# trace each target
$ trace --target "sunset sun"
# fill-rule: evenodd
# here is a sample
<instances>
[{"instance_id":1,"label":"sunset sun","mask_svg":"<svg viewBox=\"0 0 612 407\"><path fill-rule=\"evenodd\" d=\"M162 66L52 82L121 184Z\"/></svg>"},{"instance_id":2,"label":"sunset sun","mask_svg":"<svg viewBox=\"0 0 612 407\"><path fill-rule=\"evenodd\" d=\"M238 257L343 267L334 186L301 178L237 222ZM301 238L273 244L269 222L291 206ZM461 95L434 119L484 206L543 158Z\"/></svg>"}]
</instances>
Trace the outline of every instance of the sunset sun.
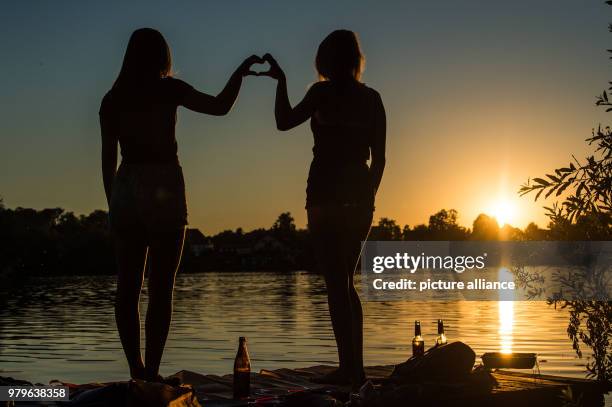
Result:
<instances>
[{"instance_id":1,"label":"sunset sun","mask_svg":"<svg viewBox=\"0 0 612 407\"><path fill-rule=\"evenodd\" d=\"M516 219L517 213L516 206L511 202L507 200L499 200L492 204L488 212L492 216L496 219L500 227L506 224L512 224L516 223Z\"/></svg>"}]
</instances>

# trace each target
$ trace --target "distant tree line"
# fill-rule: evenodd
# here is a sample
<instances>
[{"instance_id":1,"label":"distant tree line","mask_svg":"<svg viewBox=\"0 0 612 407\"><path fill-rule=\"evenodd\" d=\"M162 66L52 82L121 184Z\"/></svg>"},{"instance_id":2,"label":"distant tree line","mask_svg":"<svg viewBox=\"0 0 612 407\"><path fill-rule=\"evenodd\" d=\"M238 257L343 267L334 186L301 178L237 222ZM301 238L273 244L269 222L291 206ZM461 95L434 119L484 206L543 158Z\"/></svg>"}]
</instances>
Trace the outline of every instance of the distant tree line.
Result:
<instances>
[{"instance_id":1,"label":"distant tree line","mask_svg":"<svg viewBox=\"0 0 612 407\"><path fill-rule=\"evenodd\" d=\"M112 244L105 211L97 210L87 215L77 215L59 208L38 210L26 208L7 209L0 199L0 275L95 275L116 273ZM307 229L297 229L291 213L282 213L269 229L261 228L246 232L241 229L227 230L208 237L196 229L188 229L182 265L183 272L213 271L287 270L315 270L313 254ZM423 224L412 227L398 225L395 220L382 217L371 231L369 240L538 240L581 239L593 232L588 228L589 222L561 224L555 221L551 229L541 229L532 222L523 230L507 225L500 227L495 219L484 214L479 215L474 221L471 229L458 225L458 211L443 209L430 216L428 224Z\"/></svg>"},{"instance_id":2,"label":"distant tree line","mask_svg":"<svg viewBox=\"0 0 612 407\"><path fill-rule=\"evenodd\" d=\"M79 274L110 274L115 272L115 266L112 246L108 229L106 212L97 210L87 215L78 216L59 208L38 210L25 208L6 209L0 200L0 275L20 276L26 274L36 275Z\"/></svg>"},{"instance_id":3,"label":"distant tree line","mask_svg":"<svg viewBox=\"0 0 612 407\"><path fill-rule=\"evenodd\" d=\"M395 220L387 218L380 218L378 225L373 227L370 234L370 240L423 241L450 240L465 240L492 241L496 240L517 241L566 240L612 240L612 229L603 227L589 216L581 216L574 222L563 222L551 221L546 229L542 229L532 222L522 229L506 224L500 227L495 218L485 214L478 215L472 224L472 228L467 228L458 224L458 212L453 209L448 210L443 209L429 217L429 223L416 225L412 227L405 225L401 227Z\"/></svg>"}]
</instances>

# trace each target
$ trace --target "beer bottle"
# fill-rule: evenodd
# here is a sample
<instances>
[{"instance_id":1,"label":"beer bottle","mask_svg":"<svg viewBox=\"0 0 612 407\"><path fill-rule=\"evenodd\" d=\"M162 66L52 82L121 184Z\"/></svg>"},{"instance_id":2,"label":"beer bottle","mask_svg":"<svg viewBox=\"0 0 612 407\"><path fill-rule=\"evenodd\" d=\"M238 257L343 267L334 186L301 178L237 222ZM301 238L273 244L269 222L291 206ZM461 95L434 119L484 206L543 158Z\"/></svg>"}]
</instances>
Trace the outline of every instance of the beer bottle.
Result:
<instances>
[{"instance_id":1,"label":"beer bottle","mask_svg":"<svg viewBox=\"0 0 612 407\"><path fill-rule=\"evenodd\" d=\"M444 326L443 322L440 318L437 323L438 327L438 336L436 340L436 346L445 345L447 342L447 338L444 332Z\"/></svg>"},{"instance_id":2,"label":"beer bottle","mask_svg":"<svg viewBox=\"0 0 612 407\"><path fill-rule=\"evenodd\" d=\"M239 347L235 359L233 377L233 391L234 399L239 399L248 397L250 393L250 360L246 344L246 337L239 337Z\"/></svg>"},{"instance_id":3,"label":"beer bottle","mask_svg":"<svg viewBox=\"0 0 612 407\"><path fill-rule=\"evenodd\" d=\"M421 334L421 325L419 320L416 320L414 326L414 331L415 335L412 341L412 350L413 356L423 356L425 349L425 345L424 340Z\"/></svg>"}]
</instances>

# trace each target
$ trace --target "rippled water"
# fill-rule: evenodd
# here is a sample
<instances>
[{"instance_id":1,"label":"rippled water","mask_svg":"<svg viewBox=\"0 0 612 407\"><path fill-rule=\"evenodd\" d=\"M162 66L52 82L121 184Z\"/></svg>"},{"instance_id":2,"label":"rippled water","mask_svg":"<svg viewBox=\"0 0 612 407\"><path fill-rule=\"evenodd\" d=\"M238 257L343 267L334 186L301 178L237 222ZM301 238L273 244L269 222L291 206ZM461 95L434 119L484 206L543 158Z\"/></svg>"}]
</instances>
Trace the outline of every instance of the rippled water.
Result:
<instances>
[{"instance_id":1,"label":"rippled water","mask_svg":"<svg viewBox=\"0 0 612 407\"><path fill-rule=\"evenodd\" d=\"M336 362L336 351L328 315L323 281L320 276L301 272L283 273L213 273L178 275L174 317L161 369L163 375L185 369L209 373L230 373L239 335L246 335L254 369L304 366ZM56 378L72 382L102 381L126 378L127 369L114 324L113 303L115 283L112 277L35 278L9 291L0 289L0 375L17 377L43 383ZM556 310L541 302L370 302L365 304L365 359L367 364L391 364L404 360L411 352L410 344L414 319L421 319L427 346L435 340L437 318L444 319L449 340L464 340L479 354L488 351L522 351L539 353L541 372L583 377L585 360L577 359L565 332L569 317L565 311ZM146 303L142 303L142 314L146 312Z\"/></svg>"}]
</instances>

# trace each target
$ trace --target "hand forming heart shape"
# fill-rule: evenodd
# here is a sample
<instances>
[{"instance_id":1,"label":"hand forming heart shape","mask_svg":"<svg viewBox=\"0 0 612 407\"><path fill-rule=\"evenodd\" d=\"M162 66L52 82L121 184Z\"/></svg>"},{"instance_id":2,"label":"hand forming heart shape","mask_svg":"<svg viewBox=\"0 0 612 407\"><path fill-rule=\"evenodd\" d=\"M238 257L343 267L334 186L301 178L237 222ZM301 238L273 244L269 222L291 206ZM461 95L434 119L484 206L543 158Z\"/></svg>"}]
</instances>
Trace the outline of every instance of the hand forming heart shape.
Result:
<instances>
[{"instance_id":1,"label":"hand forming heart shape","mask_svg":"<svg viewBox=\"0 0 612 407\"><path fill-rule=\"evenodd\" d=\"M276 61L271 54L267 53L262 57L255 55L253 55L246 59L241 66L240 69L244 76L268 76L272 78L277 79L284 78L284 73ZM262 71L255 71L251 69L253 65L258 64L265 64L267 63L269 67L268 70Z\"/></svg>"},{"instance_id":2,"label":"hand forming heart shape","mask_svg":"<svg viewBox=\"0 0 612 407\"><path fill-rule=\"evenodd\" d=\"M263 76L269 71L271 67L269 63L266 61L262 60L261 62L256 62L251 65L249 70L246 74L253 76ZM258 65L262 67L263 68L267 68L266 70L256 71L252 69L254 65Z\"/></svg>"}]
</instances>

